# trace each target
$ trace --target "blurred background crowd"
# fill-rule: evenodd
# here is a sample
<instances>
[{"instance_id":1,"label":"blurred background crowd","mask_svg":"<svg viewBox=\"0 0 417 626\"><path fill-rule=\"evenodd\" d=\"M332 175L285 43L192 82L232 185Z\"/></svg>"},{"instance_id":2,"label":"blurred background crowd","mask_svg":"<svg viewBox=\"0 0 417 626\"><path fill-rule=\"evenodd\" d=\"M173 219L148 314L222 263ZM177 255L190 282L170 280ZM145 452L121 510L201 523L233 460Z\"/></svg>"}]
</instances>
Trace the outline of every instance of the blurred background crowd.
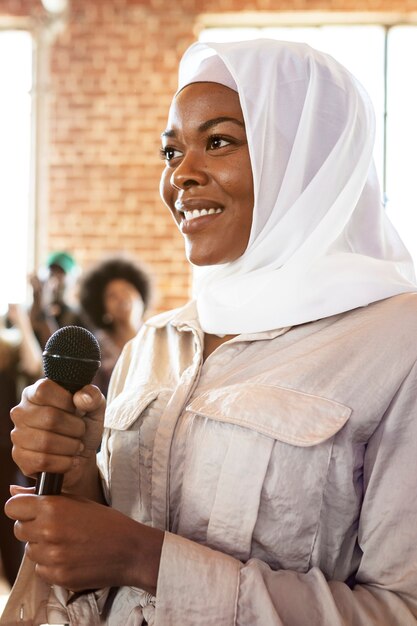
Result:
<instances>
[{"instance_id":1,"label":"blurred background crowd","mask_svg":"<svg viewBox=\"0 0 417 626\"><path fill-rule=\"evenodd\" d=\"M136 335L149 308L153 295L151 274L145 266L135 259L122 256L106 257L84 272L70 253L66 251L55 251L49 255L44 266L28 278L29 295L27 304L9 304L7 310L0 316L0 447L1 462L0 483L1 510L9 496L9 484L28 486L35 484L33 480L22 475L13 461L11 434L13 426L9 412L19 401L23 388L43 376L42 353L49 338L57 329L69 325L81 326L91 331L99 341L102 365L93 381L106 396L112 370L125 344ZM14 538L12 520L0 515L0 551L3 574L10 586L14 582L23 554L24 546Z\"/></svg>"}]
</instances>

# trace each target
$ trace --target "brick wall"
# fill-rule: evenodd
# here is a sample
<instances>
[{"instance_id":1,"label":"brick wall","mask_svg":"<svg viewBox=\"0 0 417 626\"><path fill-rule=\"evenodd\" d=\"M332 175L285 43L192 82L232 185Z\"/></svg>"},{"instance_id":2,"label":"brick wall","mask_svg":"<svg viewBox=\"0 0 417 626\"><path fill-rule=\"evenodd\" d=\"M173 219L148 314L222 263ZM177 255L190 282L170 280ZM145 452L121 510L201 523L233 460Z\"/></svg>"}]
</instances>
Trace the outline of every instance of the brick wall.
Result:
<instances>
[{"instance_id":1,"label":"brick wall","mask_svg":"<svg viewBox=\"0 0 417 626\"><path fill-rule=\"evenodd\" d=\"M64 248L73 252L83 268L107 254L126 252L142 259L156 276L158 298L154 308L160 310L181 305L189 296L190 270L184 259L182 239L159 197L158 184L162 164L158 157L159 135L165 125L168 106L176 85L176 71L179 58L188 45L196 39L195 25L201 13L232 11L316 10L417 11L417 0L375 0L366 2L358 0L256 0L185 0L174 2L166 0L72 0L66 27L56 38L50 51L47 108L49 131L45 154L48 192L47 202L46 245L50 250ZM30 15L34 24L42 24L46 16L39 0L0 0L0 15Z\"/></svg>"}]
</instances>

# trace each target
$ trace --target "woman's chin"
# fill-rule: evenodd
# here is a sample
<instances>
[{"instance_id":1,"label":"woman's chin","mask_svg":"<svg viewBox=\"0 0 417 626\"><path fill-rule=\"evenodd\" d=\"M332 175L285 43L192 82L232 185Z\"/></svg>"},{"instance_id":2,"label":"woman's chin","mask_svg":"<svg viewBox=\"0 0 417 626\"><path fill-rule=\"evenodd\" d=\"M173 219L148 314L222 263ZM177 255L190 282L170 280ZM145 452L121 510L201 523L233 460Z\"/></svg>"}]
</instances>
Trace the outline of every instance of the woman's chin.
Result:
<instances>
[{"instance_id":1,"label":"woman's chin","mask_svg":"<svg viewBox=\"0 0 417 626\"><path fill-rule=\"evenodd\" d=\"M195 249L186 249L186 257L189 263L194 266L200 267L218 265L229 263L232 259L225 259L223 255L216 254L215 252L198 251Z\"/></svg>"}]
</instances>

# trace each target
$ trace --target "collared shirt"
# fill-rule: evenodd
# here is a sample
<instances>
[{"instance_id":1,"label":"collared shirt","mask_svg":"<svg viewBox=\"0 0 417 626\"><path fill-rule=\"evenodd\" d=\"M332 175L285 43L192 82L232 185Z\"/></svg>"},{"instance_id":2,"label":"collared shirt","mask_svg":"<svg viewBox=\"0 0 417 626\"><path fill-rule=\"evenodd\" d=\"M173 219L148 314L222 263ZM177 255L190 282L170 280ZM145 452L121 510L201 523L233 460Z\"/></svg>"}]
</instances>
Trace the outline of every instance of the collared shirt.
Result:
<instances>
[{"instance_id":1,"label":"collared shirt","mask_svg":"<svg viewBox=\"0 0 417 626\"><path fill-rule=\"evenodd\" d=\"M407 625L417 623L417 499L417 416L416 411L417 297L409 295L389 299L351 312L296 327L234 338L218 348L202 363L203 338L193 303L178 311L154 318L124 353L113 379L103 449L103 471L112 505L136 519L167 530L161 560L154 622L157 626L221 624L310 626L346 624L350 613L354 624Z\"/></svg>"},{"instance_id":2,"label":"collared shirt","mask_svg":"<svg viewBox=\"0 0 417 626\"><path fill-rule=\"evenodd\" d=\"M203 363L203 335L192 303L180 310L152 318L125 349L112 378L100 464L109 503L133 519L166 530L155 598L133 587L74 601L71 610L91 611L91 621L72 621L76 625L98 624L138 626L144 618L153 626L384 626L416 626L417 615L417 296L412 294L390 298L350 312L295 327L237 337L221 345Z\"/></svg>"}]
</instances>

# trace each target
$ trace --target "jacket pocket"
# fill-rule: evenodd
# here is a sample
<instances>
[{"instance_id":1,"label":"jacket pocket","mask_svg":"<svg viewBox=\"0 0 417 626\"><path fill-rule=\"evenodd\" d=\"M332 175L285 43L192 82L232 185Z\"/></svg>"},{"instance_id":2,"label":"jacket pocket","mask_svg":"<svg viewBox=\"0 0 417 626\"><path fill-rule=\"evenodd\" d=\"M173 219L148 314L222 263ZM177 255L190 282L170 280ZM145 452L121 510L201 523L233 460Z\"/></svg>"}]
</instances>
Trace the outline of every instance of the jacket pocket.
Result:
<instances>
[{"instance_id":1,"label":"jacket pocket","mask_svg":"<svg viewBox=\"0 0 417 626\"><path fill-rule=\"evenodd\" d=\"M246 384L241 386L234 385L210 391L196 398L188 405L187 410L220 421L233 424L250 429L282 442L304 447L315 445L324 441L339 431L349 418L351 411L349 407L329 399L295 390L271 385L259 384Z\"/></svg>"},{"instance_id":2,"label":"jacket pocket","mask_svg":"<svg viewBox=\"0 0 417 626\"><path fill-rule=\"evenodd\" d=\"M102 448L100 452L100 465L108 488L109 500L112 506L133 518L144 523L151 523L151 485L153 448L156 431L165 408L173 391L165 388L152 388L146 387L133 390L116 397L107 408Z\"/></svg>"},{"instance_id":3,"label":"jacket pocket","mask_svg":"<svg viewBox=\"0 0 417 626\"><path fill-rule=\"evenodd\" d=\"M104 424L105 428L112 429L119 431L128 430L140 417L148 406L158 397L160 390L148 387L139 387L127 393L123 393L117 396L108 406L106 410L105 420Z\"/></svg>"},{"instance_id":4,"label":"jacket pocket","mask_svg":"<svg viewBox=\"0 0 417 626\"><path fill-rule=\"evenodd\" d=\"M184 478L180 532L195 538L245 561L252 556L258 556L275 567L307 568L317 528L332 448L333 437L345 424L351 413L350 408L335 401L291 389L261 384L246 384L211 390L193 399L187 407L192 435L187 446L186 468ZM199 507L192 506L199 497Z\"/></svg>"}]
</instances>

